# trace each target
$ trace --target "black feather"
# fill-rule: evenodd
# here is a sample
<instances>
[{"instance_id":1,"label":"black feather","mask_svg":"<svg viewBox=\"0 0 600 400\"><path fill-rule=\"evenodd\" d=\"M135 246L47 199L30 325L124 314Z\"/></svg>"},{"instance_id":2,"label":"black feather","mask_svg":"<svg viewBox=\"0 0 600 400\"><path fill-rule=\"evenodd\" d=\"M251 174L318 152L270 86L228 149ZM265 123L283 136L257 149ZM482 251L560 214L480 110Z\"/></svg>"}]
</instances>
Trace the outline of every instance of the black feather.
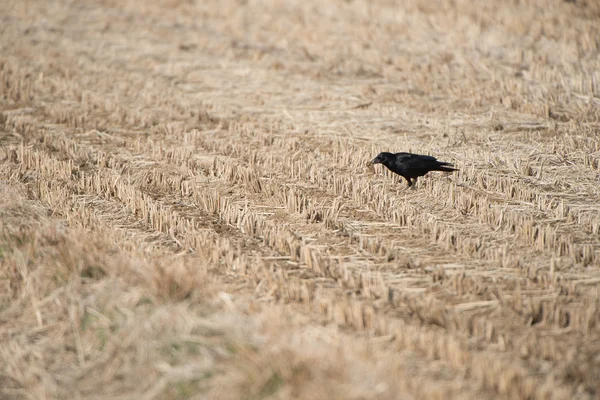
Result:
<instances>
[{"instance_id":1,"label":"black feather","mask_svg":"<svg viewBox=\"0 0 600 400\"><path fill-rule=\"evenodd\" d=\"M393 172L405 178L408 182L408 186L412 186L414 178L416 183L417 178L426 174L431 171L437 171L450 172L458 170L451 163L438 161L435 157L431 156L401 152L397 153L382 152L370 162L374 164L380 163L384 165Z\"/></svg>"}]
</instances>

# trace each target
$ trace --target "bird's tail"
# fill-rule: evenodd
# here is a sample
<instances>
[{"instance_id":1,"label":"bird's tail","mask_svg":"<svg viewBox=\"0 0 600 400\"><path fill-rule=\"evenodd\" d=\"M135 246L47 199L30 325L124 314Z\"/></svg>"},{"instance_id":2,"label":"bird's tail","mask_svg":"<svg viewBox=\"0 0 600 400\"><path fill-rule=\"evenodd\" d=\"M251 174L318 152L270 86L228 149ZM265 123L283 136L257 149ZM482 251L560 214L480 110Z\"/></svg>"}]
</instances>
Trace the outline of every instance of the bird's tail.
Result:
<instances>
[{"instance_id":1,"label":"bird's tail","mask_svg":"<svg viewBox=\"0 0 600 400\"><path fill-rule=\"evenodd\" d=\"M459 170L456 168L453 167L455 166L451 163L445 162L441 162L438 164L438 168L435 170L446 172L451 172Z\"/></svg>"}]
</instances>

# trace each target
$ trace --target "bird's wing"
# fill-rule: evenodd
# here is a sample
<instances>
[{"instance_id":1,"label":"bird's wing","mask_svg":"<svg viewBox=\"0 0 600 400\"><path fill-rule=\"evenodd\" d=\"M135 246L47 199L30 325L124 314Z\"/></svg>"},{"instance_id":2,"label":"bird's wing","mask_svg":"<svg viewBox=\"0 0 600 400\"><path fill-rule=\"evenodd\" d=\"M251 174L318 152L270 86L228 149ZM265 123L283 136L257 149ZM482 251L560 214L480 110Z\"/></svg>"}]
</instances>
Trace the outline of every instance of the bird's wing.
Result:
<instances>
[{"instance_id":1,"label":"bird's wing","mask_svg":"<svg viewBox=\"0 0 600 400\"><path fill-rule=\"evenodd\" d=\"M414 164L423 164L427 165L437 163L437 159L435 157L426 155L415 154L403 152L395 154L397 162L403 163Z\"/></svg>"},{"instance_id":2,"label":"bird's wing","mask_svg":"<svg viewBox=\"0 0 600 400\"><path fill-rule=\"evenodd\" d=\"M415 159L419 159L425 161L425 160L430 161L437 161L437 158L436 158L432 156L416 154L403 152L398 152L400 153L394 153L397 158L407 159L411 159L411 158Z\"/></svg>"}]
</instances>

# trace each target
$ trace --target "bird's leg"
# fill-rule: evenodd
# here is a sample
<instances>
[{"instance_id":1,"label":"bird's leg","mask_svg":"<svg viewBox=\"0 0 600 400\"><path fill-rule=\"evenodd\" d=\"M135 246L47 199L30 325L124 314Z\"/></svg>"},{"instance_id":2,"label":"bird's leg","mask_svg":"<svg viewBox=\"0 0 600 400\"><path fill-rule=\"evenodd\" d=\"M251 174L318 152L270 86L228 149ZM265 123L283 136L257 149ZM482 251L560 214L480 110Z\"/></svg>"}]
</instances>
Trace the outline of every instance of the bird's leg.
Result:
<instances>
[{"instance_id":1,"label":"bird's leg","mask_svg":"<svg viewBox=\"0 0 600 400\"><path fill-rule=\"evenodd\" d=\"M412 178L415 180L412 180L412 184L413 184L411 188L414 189L416 189L417 179L419 178Z\"/></svg>"},{"instance_id":2,"label":"bird's leg","mask_svg":"<svg viewBox=\"0 0 600 400\"><path fill-rule=\"evenodd\" d=\"M411 179L405 176L403 177L407 180L408 184L408 187L411 187L413 183Z\"/></svg>"}]
</instances>

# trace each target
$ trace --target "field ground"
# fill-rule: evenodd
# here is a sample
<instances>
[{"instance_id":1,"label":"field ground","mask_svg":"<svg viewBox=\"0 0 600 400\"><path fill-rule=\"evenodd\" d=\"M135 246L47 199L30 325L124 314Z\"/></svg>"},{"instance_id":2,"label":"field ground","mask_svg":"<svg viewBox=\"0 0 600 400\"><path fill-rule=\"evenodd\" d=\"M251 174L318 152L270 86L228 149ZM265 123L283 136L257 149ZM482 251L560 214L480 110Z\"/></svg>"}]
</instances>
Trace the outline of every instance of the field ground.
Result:
<instances>
[{"instance_id":1,"label":"field ground","mask_svg":"<svg viewBox=\"0 0 600 400\"><path fill-rule=\"evenodd\" d=\"M593 1L339 0L67 1L7 0L0 16L0 397L4 399L290 399L479 399L484 398L583 399L600 397L600 3ZM430 153L461 168L456 174L430 173L415 190L382 169L368 170L366 162L383 150Z\"/></svg>"}]
</instances>

